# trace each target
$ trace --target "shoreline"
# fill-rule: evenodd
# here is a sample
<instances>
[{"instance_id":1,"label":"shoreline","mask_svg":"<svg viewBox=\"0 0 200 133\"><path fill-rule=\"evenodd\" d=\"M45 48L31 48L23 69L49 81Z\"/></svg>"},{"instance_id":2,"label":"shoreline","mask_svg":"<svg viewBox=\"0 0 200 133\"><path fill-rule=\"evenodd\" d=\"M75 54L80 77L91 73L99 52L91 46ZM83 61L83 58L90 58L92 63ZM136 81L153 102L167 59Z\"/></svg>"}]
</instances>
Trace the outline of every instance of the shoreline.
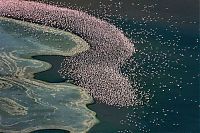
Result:
<instances>
[{"instance_id":1,"label":"shoreline","mask_svg":"<svg viewBox=\"0 0 200 133\"><path fill-rule=\"evenodd\" d=\"M19 73L14 73L17 75L9 77L5 76L0 78L1 79L7 81L11 82L9 83L14 83L25 88L27 87L25 86L33 86L35 87L40 86L45 87L51 90L51 89L55 89L55 87L58 88L54 91L59 90L59 85L61 88L66 87L64 88L69 87L72 89L70 90L75 90L79 92L81 99L80 97L81 100L75 102L74 104L85 109L82 111L88 111L89 117L93 118L92 119L83 121L83 126L84 124L87 128L83 131L83 133L88 131L94 125L98 122L98 121L95 116L96 113L91 110L88 109L86 105L92 101L91 97L84 91L79 87L71 84L61 83L60 82L57 86L55 83L49 83L33 78L33 74L36 73L40 72L45 71L51 68L53 66L47 62L42 61L33 59L30 55L34 55L37 56L41 54L33 54L35 53L30 54L27 56L26 54L22 55L18 55L17 52L9 52L10 56L12 56L15 60L28 61L36 63L36 64L40 63L40 66L32 66L32 68L35 68L29 72L27 71L25 72L24 70ZM4 130L1 129L0 131L3 132L19 133L22 132L29 132L33 130L38 130L46 128L48 129L53 128L58 128L67 130L73 133L77 133L81 132L77 129L73 128L69 126L55 126L51 125L49 126L39 126L28 128L26 128L23 130L18 131ZM52 53L52 55L56 55L56 53ZM76 109L76 106L74 106L75 108L73 109ZM35 67L36 67L38 68L36 69ZM0 19L1 21L1 17Z\"/></svg>"}]
</instances>

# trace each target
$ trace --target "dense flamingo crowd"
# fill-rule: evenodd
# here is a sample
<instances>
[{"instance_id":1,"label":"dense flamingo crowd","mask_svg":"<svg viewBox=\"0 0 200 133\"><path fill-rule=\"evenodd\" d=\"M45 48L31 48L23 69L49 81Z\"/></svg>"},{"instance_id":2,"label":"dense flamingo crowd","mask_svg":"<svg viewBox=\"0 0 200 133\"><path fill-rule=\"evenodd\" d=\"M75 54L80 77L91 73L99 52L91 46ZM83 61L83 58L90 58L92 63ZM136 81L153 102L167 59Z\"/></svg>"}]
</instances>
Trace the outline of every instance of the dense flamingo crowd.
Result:
<instances>
[{"instance_id":1,"label":"dense flamingo crowd","mask_svg":"<svg viewBox=\"0 0 200 133\"><path fill-rule=\"evenodd\" d=\"M122 107L125 106L131 106L141 104L143 104L141 99L146 95L141 93L140 93L136 86L132 86L128 78L123 75L120 70L121 65L123 65L127 59L131 57L135 50L133 45L129 39L124 36L122 32L114 26L106 22L79 11L59 7L41 3L35 2L16 0L0 0L0 17L8 17L25 21L36 23L53 27L69 31L81 37L89 43L90 49L85 52L66 58L61 65L59 72L63 77L69 76L73 79L75 84L80 86L84 88L90 95L94 97L97 101L105 103L109 105L113 105Z\"/></svg>"}]
</instances>

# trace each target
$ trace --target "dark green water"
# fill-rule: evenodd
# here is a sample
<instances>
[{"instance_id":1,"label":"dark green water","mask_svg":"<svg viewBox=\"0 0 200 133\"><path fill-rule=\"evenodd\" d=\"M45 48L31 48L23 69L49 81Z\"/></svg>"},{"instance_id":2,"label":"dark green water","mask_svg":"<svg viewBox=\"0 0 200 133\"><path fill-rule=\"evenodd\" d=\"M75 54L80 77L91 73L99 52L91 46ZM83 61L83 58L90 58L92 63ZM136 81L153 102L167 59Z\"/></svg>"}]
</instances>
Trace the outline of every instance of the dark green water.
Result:
<instances>
[{"instance_id":1,"label":"dark green water","mask_svg":"<svg viewBox=\"0 0 200 133\"><path fill-rule=\"evenodd\" d=\"M90 130L90 133L113 133L119 131L144 132L158 132L189 133L197 133L199 130L199 81L198 83L199 65L197 60L198 58L198 49L193 48L198 45L191 41L194 40L197 35L192 32L188 30L186 31L182 29L182 33L185 37L183 39L179 44L175 50L175 54L170 57L163 58L159 58L156 53L161 52L160 57L165 51L169 51L168 55L169 54L174 52L172 47L167 47L161 46L155 42L155 48L149 51L152 60L144 63L140 63L142 68L137 68L135 71L141 71L141 69L146 73L153 71L147 66L150 65L157 70L161 70L150 79L152 75L136 77L129 77L132 78L138 78L141 84L145 84L144 90L150 89L152 95L154 95L148 106L128 108L129 109L123 108L119 109L115 107L111 107L104 104L96 104L88 105L89 108L97 113L97 117L101 122L95 126ZM47 71L36 74L35 76L37 79L44 80L50 82L61 82L64 80L58 75L57 70L59 69L59 65L63 59L63 57L55 56L39 56L34 58L46 61L52 64L53 68ZM139 62L147 57L141 54L145 49L150 48L147 44L142 46L138 44L137 48L142 50L137 54L133 58ZM178 51L178 49L183 49L187 47L191 47L191 45L195 45L193 47L185 52L184 53L185 56L182 59L179 55L184 51ZM162 65L163 60L167 60L169 67L165 67ZM121 69L123 70L127 70L131 68L130 66L126 66ZM166 33L166 38L170 38L173 34ZM175 58L181 60L180 63L174 63ZM158 57L158 61L151 61ZM181 67L181 64L183 64L188 67ZM164 31L160 30L158 34L162 33ZM168 74L172 75L172 78L167 76ZM155 40L153 37L149 40ZM129 117L134 114L136 116ZM173 68L180 68L174 70ZM148 51L147 49L145 53ZM143 72L140 73L144 74ZM53 75L55 76L48 76Z\"/></svg>"},{"instance_id":2,"label":"dark green water","mask_svg":"<svg viewBox=\"0 0 200 133\"><path fill-rule=\"evenodd\" d=\"M183 27L179 27L179 33L175 33L174 28L168 31L165 31L165 27L169 26L168 23L160 23L157 25L150 23L144 27L147 31L151 29L158 29L151 34L153 35L142 34L135 37L133 35L134 40L139 40L145 36L147 37L146 43L141 44L136 42L135 46L139 51L131 58L135 62L129 61L129 65L125 65L122 67L122 71L128 71L128 73L130 80L135 80L146 90L151 89L150 94L154 96L146 106L127 108L123 108L119 109L115 107L108 106L104 104L92 104L87 106L89 108L97 113L97 118L101 121L88 132L93 133L103 133L126 132L134 132L138 133L142 132L165 133L197 133L200 131L199 126L200 123L199 118L199 82L198 78L199 74L199 47L196 41L199 33L192 29L186 29ZM34 59L44 60L52 64L53 66L50 70L36 74L35 73L35 78L49 82L64 82L57 72L59 68L59 64L63 61L63 57L55 56L38 56ZM137 30L140 31L143 27L139 25L140 23L125 21L130 25ZM181 41L173 36L182 36ZM138 67L134 67L136 61L140 66ZM159 35L163 35L163 39L159 40ZM133 76L131 76L132 73L137 73ZM177 41L175 46L172 44ZM118 26L123 26L118 23Z\"/></svg>"},{"instance_id":3,"label":"dark green water","mask_svg":"<svg viewBox=\"0 0 200 133\"><path fill-rule=\"evenodd\" d=\"M60 65L58 64L62 64L61 63L64 59L64 57L60 56L35 56L32 58L39 60L46 61L44 62L48 62L53 66L50 69L36 74L34 74L34 77L39 80L41 80L52 83L57 83L66 81L64 79L60 77L59 73L57 72L60 68Z\"/></svg>"},{"instance_id":4,"label":"dark green water","mask_svg":"<svg viewBox=\"0 0 200 133\"><path fill-rule=\"evenodd\" d=\"M137 84L142 90L146 91L150 90L150 94L152 98L147 105L143 106L127 108L118 108L96 103L87 106L89 108L97 113L97 117L100 121L100 123L94 126L88 133L143 133L147 132L156 133L200 133L200 93L199 89L200 65L199 61L200 57L199 36L199 22L198 18L199 14L197 12L199 7L192 5L198 5L186 0L188 7L192 6L194 9L190 8L186 11L178 10L179 9L185 9L186 4L181 1L175 1L180 5L170 4L172 1L165 2L161 1L157 2L159 5L151 9L151 13L145 12L139 12L141 17L146 16L145 21L141 18L136 20L124 15L122 20L115 17L108 18L110 22L123 30L128 37L134 41L135 46L138 51L128 62L129 62L121 68L122 72L126 73L130 80L137 82ZM35 78L49 82L64 82L57 72L62 61L63 57L55 56L38 56L34 58L46 61L52 64L53 68L42 73L35 74ZM134 10L139 11L142 5L138 5ZM55 130L56 133L61 132L60 130ZM162 15L156 15L153 13L158 13ZM147 18L149 14L151 17Z\"/></svg>"}]
</instances>

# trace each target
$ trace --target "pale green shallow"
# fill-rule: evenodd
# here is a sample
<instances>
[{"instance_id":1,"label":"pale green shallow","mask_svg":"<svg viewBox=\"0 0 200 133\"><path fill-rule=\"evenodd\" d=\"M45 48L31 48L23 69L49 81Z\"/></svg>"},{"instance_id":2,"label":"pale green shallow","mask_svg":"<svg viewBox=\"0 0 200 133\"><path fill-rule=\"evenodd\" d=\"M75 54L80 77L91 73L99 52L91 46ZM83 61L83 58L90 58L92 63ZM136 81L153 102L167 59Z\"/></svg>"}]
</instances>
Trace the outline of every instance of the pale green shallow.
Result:
<instances>
[{"instance_id":1,"label":"pale green shallow","mask_svg":"<svg viewBox=\"0 0 200 133\"><path fill-rule=\"evenodd\" d=\"M45 62L31 59L31 56L36 55L57 55L70 56L87 50L89 46L84 40L70 33L52 28L15 20L0 17L0 108L0 132L28 132L40 129L64 129L76 133L87 132L92 126L98 122L95 116L95 113L88 109L85 105L92 102L92 98L78 87L67 83L48 83L34 79L33 78L34 73L49 69L51 65Z\"/></svg>"}]
</instances>

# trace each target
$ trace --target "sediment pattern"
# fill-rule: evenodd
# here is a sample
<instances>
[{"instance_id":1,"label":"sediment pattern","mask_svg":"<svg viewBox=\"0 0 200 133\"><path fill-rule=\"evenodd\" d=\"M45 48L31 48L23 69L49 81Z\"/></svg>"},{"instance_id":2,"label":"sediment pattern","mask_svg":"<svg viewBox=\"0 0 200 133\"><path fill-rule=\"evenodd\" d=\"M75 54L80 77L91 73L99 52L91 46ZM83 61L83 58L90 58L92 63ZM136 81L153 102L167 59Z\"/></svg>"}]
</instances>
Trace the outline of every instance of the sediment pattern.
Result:
<instances>
[{"instance_id":1,"label":"sediment pattern","mask_svg":"<svg viewBox=\"0 0 200 133\"><path fill-rule=\"evenodd\" d=\"M44 129L60 129L67 130L73 133L85 133L98 121L95 117L95 113L88 109L85 105L92 102L92 98L79 87L68 83L48 83L34 79L32 74L47 70L52 66L48 63L32 59L31 56L44 55L55 55L70 56L78 53L82 51L80 48L86 49L88 44L79 37L69 33L56 29L39 25L6 18L0 18L0 132L7 133L29 133L35 130Z\"/></svg>"}]
</instances>

